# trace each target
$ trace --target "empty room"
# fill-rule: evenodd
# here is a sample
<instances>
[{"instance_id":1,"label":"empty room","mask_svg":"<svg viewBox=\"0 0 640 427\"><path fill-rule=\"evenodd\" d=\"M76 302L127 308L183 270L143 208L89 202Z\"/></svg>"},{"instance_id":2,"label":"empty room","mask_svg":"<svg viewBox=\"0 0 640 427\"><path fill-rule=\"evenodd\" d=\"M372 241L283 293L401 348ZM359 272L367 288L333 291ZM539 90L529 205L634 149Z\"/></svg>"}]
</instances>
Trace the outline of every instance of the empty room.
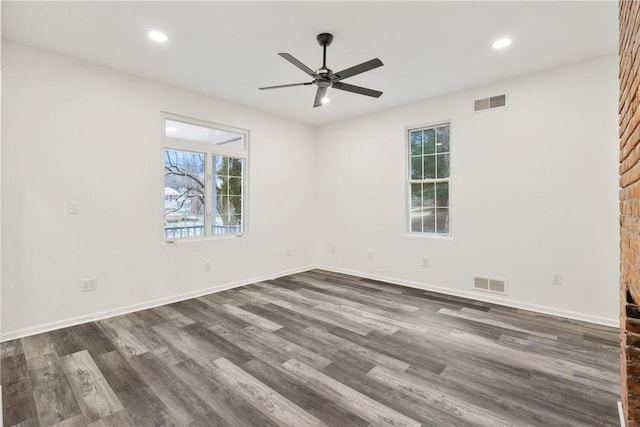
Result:
<instances>
[{"instance_id":1,"label":"empty room","mask_svg":"<svg viewBox=\"0 0 640 427\"><path fill-rule=\"evenodd\" d=\"M0 186L1 292L1 426L640 426L640 193L640 1L370 2L2 1Z\"/></svg>"}]
</instances>

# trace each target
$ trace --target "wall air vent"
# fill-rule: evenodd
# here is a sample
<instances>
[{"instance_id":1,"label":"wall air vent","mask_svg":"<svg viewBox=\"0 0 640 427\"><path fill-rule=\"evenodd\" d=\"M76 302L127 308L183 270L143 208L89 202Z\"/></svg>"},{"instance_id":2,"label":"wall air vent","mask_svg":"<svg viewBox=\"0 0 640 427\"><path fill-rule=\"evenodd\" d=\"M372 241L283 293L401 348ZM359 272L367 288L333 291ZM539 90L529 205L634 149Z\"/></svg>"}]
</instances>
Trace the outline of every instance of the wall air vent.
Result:
<instances>
[{"instance_id":1,"label":"wall air vent","mask_svg":"<svg viewBox=\"0 0 640 427\"><path fill-rule=\"evenodd\" d=\"M476 290L488 292L497 293L507 295L507 281L503 279L499 279L480 276L474 276L474 280L473 289Z\"/></svg>"},{"instance_id":2,"label":"wall air vent","mask_svg":"<svg viewBox=\"0 0 640 427\"><path fill-rule=\"evenodd\" d=\"M474 110L475 112L487 110L496 108L505 107L506 105L506 95L502 94L504 95L499 95L487 98L479 99L474 101Z\"/></svg>"}]
</instances>

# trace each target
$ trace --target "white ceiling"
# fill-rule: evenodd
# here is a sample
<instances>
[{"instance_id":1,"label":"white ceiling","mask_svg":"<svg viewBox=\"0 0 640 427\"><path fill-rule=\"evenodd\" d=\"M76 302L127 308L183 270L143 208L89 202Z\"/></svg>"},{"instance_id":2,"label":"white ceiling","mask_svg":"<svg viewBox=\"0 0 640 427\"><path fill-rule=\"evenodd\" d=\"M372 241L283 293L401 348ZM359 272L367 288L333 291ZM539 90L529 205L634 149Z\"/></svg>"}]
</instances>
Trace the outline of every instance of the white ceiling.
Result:
<instances>
[{"instance_id":1,"label":"white ceiling","mask_svg":"<svg viewBox=\"0 0 640 427\"><path fill-rule=\"evenodd\" d=\"M46 2L2 1L2 38L60 53L310 124L321 124L384 109L618 52L617 1L589 2L484 2L265 2ZM345 82L384 91L382 97L377 99L329 89L330 104L313 109L314 85L259 92L257 87L309 81L308 76L278 56L277 52L288 52L313 69L320 68L323 52L314 37L320 32L332 32L335 38L327 53L327 65L335 72L376 57L384 62L385 66L351 78ZM150 29L162 29L169 37L169 42L161 46L146 38ZM490 43L503 36L511 36L514 44L502 51L493 50Z\"/></svg>"}]
</instances>

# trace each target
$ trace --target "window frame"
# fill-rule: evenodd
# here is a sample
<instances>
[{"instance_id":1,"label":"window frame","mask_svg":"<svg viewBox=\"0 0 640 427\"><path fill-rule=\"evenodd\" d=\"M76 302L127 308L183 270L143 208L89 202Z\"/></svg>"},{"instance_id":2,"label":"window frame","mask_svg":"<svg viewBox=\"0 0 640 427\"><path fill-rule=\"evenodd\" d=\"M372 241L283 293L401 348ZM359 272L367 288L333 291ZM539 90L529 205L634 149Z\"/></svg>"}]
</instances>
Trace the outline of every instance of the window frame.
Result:
<instances>
[{"instance_id":1,"label":"window frame","mask_svg":"<svg viewBox=\"0 0 640 427\"><path fill-rule=\"evenodd\" d=\"M205 185L204 190L205 198L204 229L203 235L174 238L164 238L164 231L165 213L162 213L162 230L163 242L168 243L201 241L206 240L214 240L243 237L248 233L248 184L249 144L250 134L249 130L170 113L162 111L161 116L161 139L162 143L161 152L164 164L165 150L172 150L205 154ZM213 156L219 156L231 158L242 159L242 167L241 204L242 208L241 219L241 231L235 233L213 234L212 229L214 221L213 204L213 182L215 174L213 162ZM191 140L168 136L166 130L166 119L194 125L243 135L244 144L243 148L225 146L212 143ZM163 172L162 176L164 188L165 176Z\"/></svg>"},{"instance_id":2,"label":"window frame","mask_svg":"<svg viewBox=\"0 0 640 427\"><path fill-rule=\"evenodd\" d=\"M414 237L447 240L451 240L453 235L452 206L452 157L453 151L451 147L452 129L453 120L447 119L425 124L405 127L405 148L404 152L405 158L405 196L406 210L405 219L406 223L405 228L408 237ZM411 180L411 160L412 156L411 149L411 132L429 129L435 129L444 126L449 126L449 176L446 178L431 178L416 180ZM436 231L432 232L418 231L412 231L411 217L412 201L411 185L419 183L440 183L443 182L448 182L448 220L449 222L448 233L440 233Z\"/></svg>"}]
</instances>

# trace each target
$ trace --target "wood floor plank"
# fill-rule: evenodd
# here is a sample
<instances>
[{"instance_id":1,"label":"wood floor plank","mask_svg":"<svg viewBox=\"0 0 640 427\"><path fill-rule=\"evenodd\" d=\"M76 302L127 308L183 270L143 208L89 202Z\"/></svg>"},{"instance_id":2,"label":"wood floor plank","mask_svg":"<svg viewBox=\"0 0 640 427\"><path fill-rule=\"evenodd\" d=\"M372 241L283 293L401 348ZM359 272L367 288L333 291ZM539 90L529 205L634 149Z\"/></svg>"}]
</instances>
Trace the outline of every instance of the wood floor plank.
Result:
<instances>
[{"instance_id":1,"label":"wood floor plank","mask_svg":"<svg viewBox=\"0 0 640 427\"><path fill-rule=\"evenodd\" d=\"M114 345L97 325L93 323L87 323L79 325L70 328L78 337L86 350L90 353L92 357L96 357L104 353L110 352L116 349Z\"/></svg>"},{"instance_id":2,"label":"wood floor plank","mask_svg":"<svg viewBox=\"0 0 640 427\"><path fill-rule=\"evenodd\" d=\"M462 318L476 322L505 329L524 333L528 335L533 335L542 338L557 340L557 335L541 333L529 329L517 327L505 322L489 318L485 315L473 313L471 310L467 311L454 310L443 308L438 311L440 313L455 317ZM479 312L483 314L487 312Z\"/></svg>"},{"instance_id":3,"label":"wood floor plank","mask_svg":"<svg viewBox=\"0 0 640 427\"><path fill-rule=\"evenodd\" d=\"M434 402L446 412L454 414L458 417L469 422L482 425L501 426L506 427L511 425L509 421L503 419L497 414L492 414L483 408L476 406L443 392L430 386L406 373L397 371L381 366L375 366L367 375L385 384L398 392L420 398L430 402Z\"/></svg>"},{"instance_id":4,"label":"wood floor plank","mask_svg":"<svg viewBox=\"0 0 640 427\"><path fill-rule=\"evenodd\" d=\"M223 306L226 311L231 314L253 325L266 330L270 332L273 332L283 327L280 325L267 319L238 307L228 304L224 304Z\"/></svg>"},{"instance_id":5,"label":"wood floor plank","mask_svg":"<svg viewBox=\"0 0 640 427\"><path fill-rule=\"evenodd\" d=\"M34 425L35 426L39 425L31 381L27 378L21 380L2 384L2 399L3 421L5 425L12 426L22 424L26 426ZM2 374L3 378L5 374L4 368Z\"/></svg>"},{"instance_id":6,"label":"wood floor plank","mask_svg":"<svg viewBox=\"0 0 640 427\"><path fill-rule=\"evenodd\" d=\"M80 408L74 395L64 371L56 353L45 353L37 359L31 359L29 373L33 389L33 393L39 421L42 425L52 425L81 414Z\"/></svg>"},{"instance_id":7,"label":"wood floor plank","mask_svg":"<svg viewBox=\"0 0 640 427\"><path fill-rule=\"evenodd\" d=\"M226 359L220 358L213 363L218 368L215 373L226 380L231 385L251 403L264 414L280 425L293 427L302 426L312 426L317 427L326 425L315 417L293 403L280 394L265 385L243 370Z\"/></svg>"},{"instance_id":8,"label":"wood floor plank","mask_svg":"<svg viewBox=\"0 0 640 427\"><path fill-rule=\"evenodd\" d=\"M26 358L24 353L20 353L8 357L2 358L1 363L2 381L2 385L8 385L14 382L21 381L28 378L28 370Z\"/></svg>"},{"instance_id":9,"label":"wood floor plank","mask_svg":"<svg viewBox=\"0 0 640 427\"><path fill-rule=\"evenodd\" d=\"M366 304L410 312L414 312L418 310L419 306L396 301L391 297L383 294L381 295L370 295L352 288L346 288L334 283L327 283L319 280L307 279L305 278L301 283L306 283L312 286L316 292L321 292L325 291L332 295L337 296L341 295L342 297L351 301Z\"/></svg>"},{"instance_id":10,"label":"wood floor plank","mask_svg":"<svg viewBox=\"0 0 640 427\"><path fill-rule=\"evenodd\" d=\"M192 391L200 397L211 409L217 416L216 423L233 427L240 426L257 426L274 427L278 425L242 398L240 394L234 392L234 388L216 376L209 367L203 367L191 360L187 360L171 367L172 371L186 383L191 385ZM193 422L197 425L208 418L202 416L201 421L197 419Z\"/></svg>"},{"instance_id":11,"label":"wood floor plank","mask_svg":"<svg viewBox=\"0 0 640 427\"><path fill-rule=\"evenodd\" d=\"M280 348L284 350L290 358L295 358L302 361L315 368L320 369L328 365L332 362L329 358L325 357L297 344L287 340L275 334L269 334L254 327L247 327L243 329L247 335L274 348Z\"/></svg>"},{"instance_id":12,"label":"wood floor plank","mask_svg":"<svg viewBox=\"0 0 640 427\"><path fill-rule=\"evenodd\" d=\"M56 330L50 332L52 341L53 341L56 353L60 357L80 351L84 349L83 343L74 331L70 328L66 328L62 329Z\"/></svg>"},{"instance_id":13,"label":"wood floor plank","mask_svg":"<svg viewBox=\"0 0 640 427\"><path fill-rule=\"evenodd\" d=\"M94 421L123 409L121 402L115 394L86 349L78 352L65 356L60 359L62 366L74 395L83 414L87 420Z\"/></svg>"},{"instance_id":14,"label":"wood floor plank","mask_svg":"<svg viewBox=\"0 0 640 427\"><path fill-rule=\"evenodd\" d=\"M144 353L149 350L132 334L129 329L130 324L122 317L115 317L95 322L104 333L115 347L128 357L136 356Z\"/></svg>"},{"instance_id":15,"label":"wood floor plank","mask_svg":"<svg viewBox=\"0 0 640 427\"><path fill-rule=\"evenodd\" d=\"M313 311L312 307L306 306L301 307L292 302L283 300L269 295L263 294L253 291L243 290L242 292L247 295L254 296L259 299L284 308L297 313L301 315L311 317L318 320L356 333L364 336L375 329L365 325L358 324L347 319L341 318L328 317L320 312Z\"/></svg>"},{"instance_id":16,"label":"wood floor plank","mask_svg":"<svg viewBox=\"0 0 640 427\"><path fill-rule=\"evenodd\" d=\"M12 357L24 353L22 340L18 339L19 340L14 340L0 343L1 357L3 359L7 357Z\"/></svg>"},{"instance_id":17,"label":"wood floor plank","mask_svg":"<svg viewBox=\"0 0 640 427\"><path fill-rule=\"evenodd\" d=\"M376 425L401 426L408 426L418 427L422 424L381 404L356 390L350 388L328 376L294 359L291 359L283 364L284 367L295 375L304 380L315 389L337 402L350 411L367 420Z\"/></svg>"},{"instance_id":18,"label":"wood floor plank","mask_svg":"<svg viewBox=\"0 0 640 427\"><path fill-rule=\"evenodd\" d=\"M175 326L179 327L194 323L194 321L178 311L170 305L164 305L166 306L161 306L151 309L152 312L159 315L167 320L172 322Z\"/></svg>"},{"instance_id":19,"label":"wood floor plank","mask_svg":"<svg viewBox=\"0 0 640 427\"><path fill-rule=\"evenodd\" d=\"M322 370L322 372L339 382L360 392L380 403L410 418L421 422L427 426L478 426L466 422L442 411L440 407L434 403L420 402L410 396L403 395L387 388L365 374L371 369L364 372L353 369L348 360L338 360Z\"/></svg>"},{"instance_id":20,"label":"wood floor plank","mask_svg":"<svg viewBox=\"0 0 640 427\"><path fill-rule=\"evenodd\" d=\"M53 427L85 427L88 425L86 421L86 420L82 414L78 414L78 415L68 418L53 425Z\"/></svg>"},{"instance_id":21,"label":"wood floor plank","mask_svg":"<svg viewBox=\"0 0 640 427\"><path fill-rule=\"evenodd\" d=\"M138 356L128 358L127 361L157 398L161 400L167 408L172 419L176 420L179 425L187 425L193 422L196 418L208 415L211 411L210 407L196 394L192 391L192 387L186 383L168 367L164 365L150 353L145 353Z\"/></svg>"},{"instance_id":22,"label":"wood floor plank","mask_svg":"<svg viewBox=\"0 0 640 427\"><path fill-rule=\"evenodd\" d=\"M174 352L178 353L185 360L190 358L203 365L205 365L210 361L214 360L221 357L221 353L214 345L209 342L200 340L181 328L178 328L169 323L153 326L153 330L169 344Z\"/></svg>"},{"instance_id":23,"label":"wood floor plank","mask_svg":"<svg viewBox=\"0 0 640 427\"><path fill-rule=\"evenodd\" d=\"M361 427L368 426L369 422L344 409L339 405L332 401L323 397L311 388L305 386L303 382L298 381L296 377L280 365L270 365L258 359L255 359L243 365L242 368L253 376L314 416L330 426L345 426Z\"/></svg>"},{"instance_id":24,"label":"wood floor plank","mask_svg":"<svg viewBox=\"0 0 640 427\"><path fill-rule=\"evenodd\" d=\"M17 342L22 342L22 347L27 361L52 353L56 353L55 347L53 342L52 335L48 333L43 333L23 338L22 340L14 340Z\"/></svg>"},{"instance_id":25,"label":"wood floor plank","mask_svg":"<svg viewBox=\"0 0 640 427\"><path fill-rule=\"evenodd\" d=\"M410 364L401 360L389 356L372 349L360 345L339 337L328 332L311 326L301 332L302 334L318 340L327 345L345 352L352 353L375 364L381 364L398 370L403 371L409 368ZM325 367L321 365L319 368Z\"/></svg>"},{"instance_id":26,"label":"wood floor plank","mask_svg":"<svg viewBox=\"0 0 640 427\"><path fill-rule=\"evenodd\" d=\"M250 353L243 350L237 346L221 337L210 330L198 324L185 326L185 327L181 329L196 339L199 344L201 345L205 344L209 350L204 350L209 352L212 356L206 361L210 361L220 357L224 357L236 364L242 364L252 359L253 355Z\"/></svg>"},{"instance_id":27,"label":"wood floor plank","mask_svg":"<svg viewBox=\"0 0 640 427\"><path fill-rule=\"evenodd\" d=\"M301 321L294 316L287 316L282 310L282 308L269 303L263 304L246 304L242 307L248 311L252 312L282 325L289 330L298 331L302 330L308 327L308 323Z\"/></svg>"},{"instance_id":28,"label":"wood floor plank","mask_svg":"<svg viewBox=\"0 0 640 427\"><path fill-rule=\"evenodd\" d=\"M96 364L122 403L125 412L114 417L108 422L126 421L134 425L179 426L178 422L173 418L169 409L152 391L122 355L117 350L97 356Z\"/></svg>"}]
</instances>

